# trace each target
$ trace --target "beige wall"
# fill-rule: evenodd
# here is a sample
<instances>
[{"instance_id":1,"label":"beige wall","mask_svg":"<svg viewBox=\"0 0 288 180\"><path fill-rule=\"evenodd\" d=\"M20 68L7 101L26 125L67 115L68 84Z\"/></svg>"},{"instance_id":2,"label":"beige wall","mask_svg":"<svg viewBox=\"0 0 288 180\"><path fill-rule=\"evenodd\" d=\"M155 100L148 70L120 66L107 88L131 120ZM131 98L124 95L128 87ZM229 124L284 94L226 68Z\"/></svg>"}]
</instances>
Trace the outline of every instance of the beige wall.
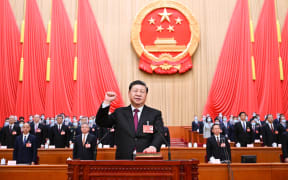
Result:
<instances>
[{"instance_id":1,"label":"beige wall","mask_svg":"<svg viewBox=\"0 0 288 180\"><path fill-rule=\"evenodd\" d=\"M111 63L117 78L119 86L126 104L128 104L127 89L130 81L138 79L144 80L148 85L150 89L147 104L154 107L162 110L164 120L166 125L189 125L194 115L201 115L204 108L218 59L226 32L236 1L237 0L177 0L191 9L192 12L200 24L201 38L199 46L193 57L193 69L182 75L166 75L146 74L138 69L138 58L131 45L130 40L130 32L132 23L138 11L150 2L149 0L89 0L93 10L110 58ZM37 0L43 19L46 29L50 16L51 0ZM10 0L19 27L23 18L24 0ZM251 14L255 28L260 10L264 0L251 0ZM72 25L75 17L76 0L63 0ZM283 24L288 7L288 0L278 0L277 7L279 14L280 23Z\"/></svg>"}]
</instances>

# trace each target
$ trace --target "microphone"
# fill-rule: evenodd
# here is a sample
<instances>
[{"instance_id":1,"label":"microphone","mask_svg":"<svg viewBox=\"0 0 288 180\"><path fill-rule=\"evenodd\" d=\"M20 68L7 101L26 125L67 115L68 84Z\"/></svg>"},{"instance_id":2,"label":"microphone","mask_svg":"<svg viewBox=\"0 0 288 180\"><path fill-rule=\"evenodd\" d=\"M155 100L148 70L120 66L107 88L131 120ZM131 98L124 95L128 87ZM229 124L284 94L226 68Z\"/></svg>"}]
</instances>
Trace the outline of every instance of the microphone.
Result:
<instances>
[{"instance_id":1,"label":"microphone","mask_svg":"<svg viewBox=\"0 0 288 180\"><path fill-rule=\"evenodd\" d=\"M168 150L168 159L170 162L171 158L171 154L170 145L167 141L163 135L161 131L160 132L158 128L155 124L155 128L159 133L161 137L165 144L167 144Z\"/></svg>"},{"instance_id":2,"label":"microphone","mask_svg":"<svg viewBox=\"0 0 288 180\"><path fill-rule=\"evenodd\" d=\"M224 137L220 137L220 143L224 143L225 145L225 147L221 147L224 149L225 158L226 160L222 162L226 163L224 162L230 163L229 153L228 155L228 153L226 144L225 139Z\"/></svg>"},{"instance_id":3,"label":"microphone","mask_svg":"<svg viewBox=\"0 0 288 180\"><path fill-rule=\"evenodd\" d=\"M98 140L97 146L109 135L110 131L109 129L99 141ZM111 128L111 129L114 128L115 128L115 126L114 124Z\"/></svg>"}]
</instances>

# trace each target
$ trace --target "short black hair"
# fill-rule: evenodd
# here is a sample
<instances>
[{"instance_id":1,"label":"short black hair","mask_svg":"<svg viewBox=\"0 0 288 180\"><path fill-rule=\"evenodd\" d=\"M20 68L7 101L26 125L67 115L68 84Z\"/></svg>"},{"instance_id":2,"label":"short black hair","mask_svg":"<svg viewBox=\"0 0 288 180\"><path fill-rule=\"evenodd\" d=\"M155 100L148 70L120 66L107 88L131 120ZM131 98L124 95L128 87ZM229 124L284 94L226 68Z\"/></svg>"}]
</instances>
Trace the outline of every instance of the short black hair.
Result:
<instances>
[{"instance_id":1,"label":"short black hair","mask_svg":"<svg viewBox=\"0 0 288 180\"><path fill-rule=\"evenodd\" d=\"M246 116L247 116L246 112L241 112L239 113L239 117L244 113L245 115Z\"/></svg>"},{"instance_id":2,"label":"short black hair","mask_svg":"<svg viewBox=\"0 0 288 180\"><path fill-rule=\"evenodd\" d=\"M146 93L148 93L148 88L146 84L144 84L146 83L140 80L136 80L132 82L131 82L129 86L129 92L131 90L134 85L141 85L145 86L146 90Z\"/></svg>"},{"instance_id":3,"label":"short black hair","mask_svg":"<svg viewBox=\"0 0 288 180\"><path fill-rule=\"evenodd\" d=\"M214 126L218 125L220 129L221 129L221 128L220 124L216 124L214 123L211 128L211 130L213 130Z\"/></svg>"}]
</instances>

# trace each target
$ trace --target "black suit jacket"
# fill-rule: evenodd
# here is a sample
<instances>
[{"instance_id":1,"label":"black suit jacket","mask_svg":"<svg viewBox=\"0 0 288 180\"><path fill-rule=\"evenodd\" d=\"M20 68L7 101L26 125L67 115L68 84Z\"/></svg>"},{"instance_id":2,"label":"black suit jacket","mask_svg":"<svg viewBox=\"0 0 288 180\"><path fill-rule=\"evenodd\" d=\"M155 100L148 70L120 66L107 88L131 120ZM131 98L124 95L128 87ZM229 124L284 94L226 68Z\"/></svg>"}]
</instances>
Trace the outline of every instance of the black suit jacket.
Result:
<instances>
[{"instance_id":1,"label":"black suit jacket","mask_svg":"<svg viewBox=\"0 0 288 180\"><path fill-rule=\"evenodd\" d=\"M96 118L96 124L100 126L109 128L110 127L115 126L115 144L117 145L116 154L116 159L133 159L133 152L135 148L137 152L143 152L144 149L150 146L155 146L157 149L157 151L160 151L161 144L163 143L162 137L158 132L163 133L163 123L161 113L160 111L146 106L144 106L139 121L138 125L137 132L135 132L133 116L131 106L119 108L115 110L115 112L108 116L109 107L103 108L101 106L98 111ZM147 121L149 121L149 125L153 125L153 133L143 133L143 125L147 125Z\"/></svg>"},{"instance_id":2,"label":"black suit jacket","mask_svg":"<svg viewBox=\"0 0 288 180\"><path fill-rule=\"evenodd\" d=\"M234 128L235 134L235 142L238 143L238 142L240 143L242 147L246 147L248 143L249 144L252 143L252 138L253 134L251 125L249 122L246 122L246 130L244 130L242 126L242 122L241 121L236 123Z\"/></svg>"},{"instance_id":3,"label":"black suit jacket","mask_svg":"<svg viewBox=\"0 0 288 180\"><path fill-rule=\"evenodd\" d=\"M76 135L73 151L73 159L88 160L96 160L96 148L97 140L95 136L89 133L86 139L85 144L83 147L82 138L82 134L81 134L77 136Z\"/></svg>"},{"instance_id":4,"label":"black suit jacket","mask_svg":"<svg viewBox=\"0 0 288 180\"><path fill-rule=\"evenodd\" d=\"M35 131L35 125L33 121L30 125L31 127L30 132L31 134L36 136L37 144L38 149L41 145L41 144L45 144L45 143L47 136L47 129L45 125L39 123L38 126L38 130Z\"/></svg>"},{"instance_id":5,"label":"black suit jacket","mask_svg":"<svg viewBox=\"0 0 288 180\"><path fill-rule=\"evenodd\" d=\"M269 125L269 124L266 123L262 128L262 136L264 145L269 146L271 147L272 145L272 143L276 142L277 144L277 140L279 132L278 131L276 125L275 127L273 123L274 129L272 133L272 131Z\"/></svg>"},{"instance_id":6,"label":"black suit jacket","mask_svg":"<svg viewBox=\"0 0 288 180\"><path fill-rule=\"evenodd\" d=\"M62 148L69 147L69 139L70 135L69 128L63 124L62 123L61 131L59 132L57 124L54 125L54 126L50 128L50 143L51 145L55 145L56 148Z\"/></svg>"},{"instance_id":7,"label":"black suit jacket","mask_svg":"<svg viewBox=\"0 0 288 180\"><path fill-rule=\"evenodd\" d=\"M17 137L15 143L13 154L13 159L17 161L15 162L18 164L24 163L27 164L31 164L32 162L36 163L37 159L37 150L36 137L33 135L29 134L28 138L26 142L28 143L24 144L23 139L23 134L18 136ZM27 147L26 144L29 143L31 144L31 147Z\"/></svg>"},{"instance_id":8,"label":"black suit jacket","mask_svg":"<svg viewBox=\"0 0 288 180\"><path fill-rule=\"evenodd\" d=\"M1 134L2 138L2 145L8 146L6 147L8 148L14 148L15 140L17 136L21 134L21 130L19 126L15 124L14 125L12 131L10 131L9 126L5 126L2 130L2 136Z\"/></svg>"},{"instance_id":9,"label":"black suit jacket","mask_svg":"<svg viewBox=\"0 0 288 180\"><path fill-rule=\"evenodd\" d=\"M282 149L283 157L284 159L288 157L288 132L286 132L282 134Z\"/></svg>"},{"instance_id":10,"label":"black suit jacket","mask_svg":"<svg viewBox=\"0 0 288 180\"><path fill-rule=\"evenodd\" d=\"M230 160L231 162L231 152L230 145L226 137L222 135L220 135L219 141L220 141L219 146L214 135L212 136L210 136L207 140L206 152L207 156L207 160L209 161L212 156L216 159L220 159L221 161L226 160ZM222 144L220 143L225 143L226 147L227 148L222 148L220 145ZM226 150L228 154L225 153Z\"/></svg>"}]
</instances>

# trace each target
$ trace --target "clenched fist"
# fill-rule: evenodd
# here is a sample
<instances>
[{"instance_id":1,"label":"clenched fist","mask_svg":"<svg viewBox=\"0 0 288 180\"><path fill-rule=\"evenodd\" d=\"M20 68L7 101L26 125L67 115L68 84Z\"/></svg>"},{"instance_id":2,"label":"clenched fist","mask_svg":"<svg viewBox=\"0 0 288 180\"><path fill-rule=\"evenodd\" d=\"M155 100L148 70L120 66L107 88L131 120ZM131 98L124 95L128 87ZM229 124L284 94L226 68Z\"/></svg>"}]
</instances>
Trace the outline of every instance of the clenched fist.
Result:
<instances>
[{"instance_id":1,"label":"clenched fist","mask_svg":"<svg viewBox=\"0 0 288 180\"><path fill-rule=\"evenodd\" d=\"M106 92L105 95L104 103L107 104L109 104L110 105L112 101L114 101L116 98L117 97L115 92L111 91L110 92Z\"/></svg>"}]
</instances>

